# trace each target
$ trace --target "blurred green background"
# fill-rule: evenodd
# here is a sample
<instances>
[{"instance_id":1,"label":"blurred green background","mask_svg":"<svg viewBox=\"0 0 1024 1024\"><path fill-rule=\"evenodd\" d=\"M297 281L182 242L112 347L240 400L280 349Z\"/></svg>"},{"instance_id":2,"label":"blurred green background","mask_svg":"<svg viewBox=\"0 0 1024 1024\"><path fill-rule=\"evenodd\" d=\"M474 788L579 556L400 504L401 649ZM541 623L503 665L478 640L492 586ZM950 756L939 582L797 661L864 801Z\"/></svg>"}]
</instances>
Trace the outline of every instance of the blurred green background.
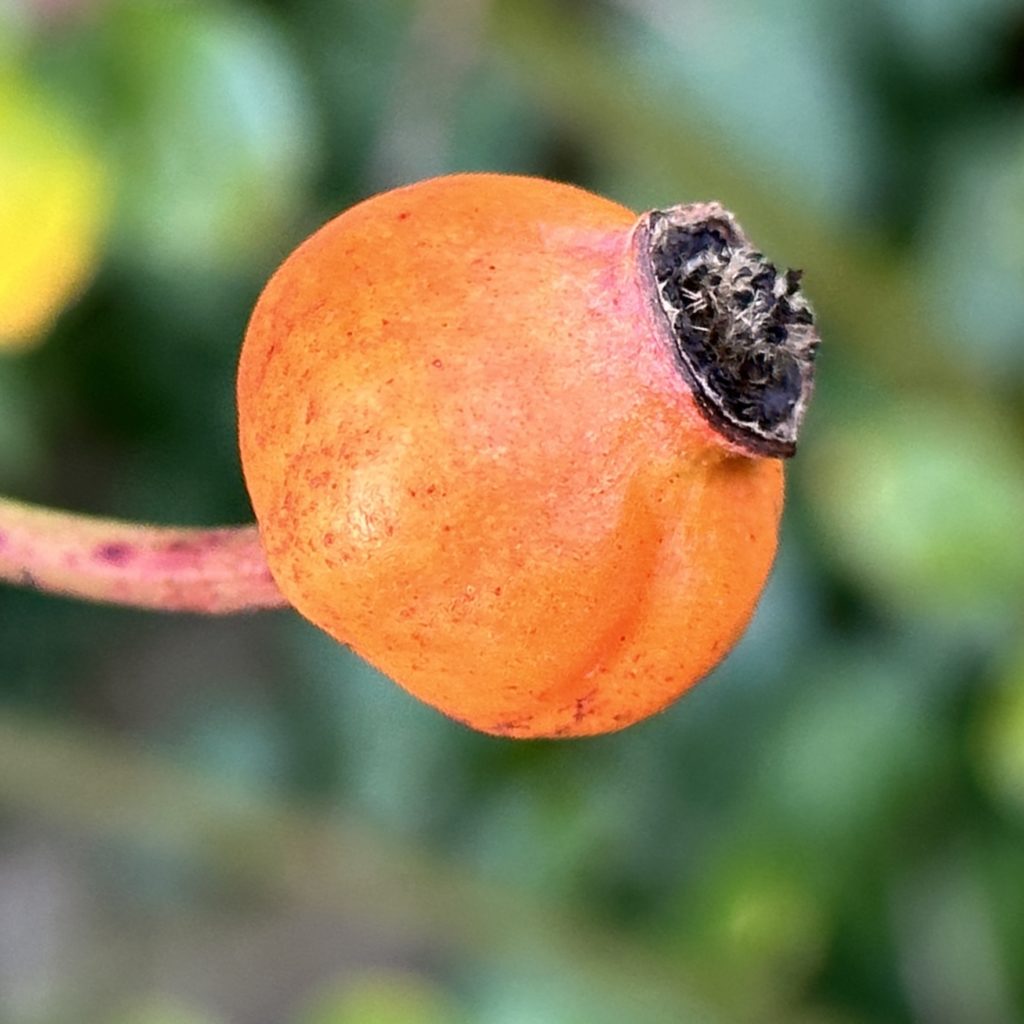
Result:
<instances>
[{"instance_id":1,"label":"blurred green background","mask_svg":"<svg viewBox=\"0 0 1024 1024\"><path fill-rule=\"evenodd\" d=\"M487 1024L1013 1022L1024 1018L1024 8L1009 0L930 0L794 3L778 0L504 0L158 3L147 0L0 0L0 493L85 511L185 525L249 518L235 451L232 371L249 309L276 262L320 222L371 192L453 169L511 170L577 182L639 209L708 197L724 201L774 260L803 267L824 335L817 396L791 473L779 562L749 634L713 677L663 715L618 735L578 742L509 742L473 734L420 705L287 611L220 620L140 614L0 588L0 1023L14 1024Z\"/></svg>"}]
</instances>

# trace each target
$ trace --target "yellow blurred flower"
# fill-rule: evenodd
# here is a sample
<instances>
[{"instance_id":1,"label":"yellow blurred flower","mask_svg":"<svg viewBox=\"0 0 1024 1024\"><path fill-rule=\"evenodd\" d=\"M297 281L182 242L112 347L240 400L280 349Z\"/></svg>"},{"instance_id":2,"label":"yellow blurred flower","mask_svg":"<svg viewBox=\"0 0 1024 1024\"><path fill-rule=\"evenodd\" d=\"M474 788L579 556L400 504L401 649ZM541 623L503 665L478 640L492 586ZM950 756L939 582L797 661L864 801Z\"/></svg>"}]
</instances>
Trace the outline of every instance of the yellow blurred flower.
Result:
<instances>
[{"instance_id":1,"label":"yellow blurred flower","mask_svg":"<svg viewBox=\"0 0 1024 1024\"><path fill-rule=\"evenodd\" d=\"M10 73L0 75L0 348L26 345L43 337L61 310L79 294L94 272L110 209L108 176L102 162L78 129L22 78Z\"/></svg>"}]
</instances>

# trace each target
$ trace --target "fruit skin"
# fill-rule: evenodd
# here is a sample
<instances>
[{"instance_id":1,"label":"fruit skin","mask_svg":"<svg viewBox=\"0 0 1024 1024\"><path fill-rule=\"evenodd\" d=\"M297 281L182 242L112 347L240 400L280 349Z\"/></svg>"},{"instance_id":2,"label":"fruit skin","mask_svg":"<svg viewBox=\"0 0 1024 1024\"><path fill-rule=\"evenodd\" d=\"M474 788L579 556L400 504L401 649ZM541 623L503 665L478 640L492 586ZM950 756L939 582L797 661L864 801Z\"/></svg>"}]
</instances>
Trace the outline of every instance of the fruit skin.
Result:
<instances>
[{"instance_id":1,"label":"fruit skin","mask_svg":"<svg viewBox=\"0 0 1024 1024\"><path fill-rule=\"evenodd\" d=\"M242 464L271 570L282 592L302 614L426 702L477 730L513 737L578 736L617 730L661 710L717 664L744 630L772 564L784 491L781 461L744 455L717 434L698 412L636 267L633 212L581 190L537 179L495 175L460 175L428 181L373 197L335 218L300 246L275 273L254 309L237 377Z\"/></svg>"}]
</instances>

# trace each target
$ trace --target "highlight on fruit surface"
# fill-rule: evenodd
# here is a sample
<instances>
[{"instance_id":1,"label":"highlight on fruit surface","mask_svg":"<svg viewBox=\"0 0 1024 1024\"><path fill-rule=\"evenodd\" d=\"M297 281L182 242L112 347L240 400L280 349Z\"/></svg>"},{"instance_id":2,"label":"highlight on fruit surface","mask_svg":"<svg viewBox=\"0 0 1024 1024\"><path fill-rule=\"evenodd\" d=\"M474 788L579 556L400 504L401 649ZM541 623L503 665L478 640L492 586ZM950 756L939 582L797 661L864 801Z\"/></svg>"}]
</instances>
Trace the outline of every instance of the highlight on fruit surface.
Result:
<instances>
[{"instance_id":1,"label":"highlight on fruit surface","mask_svg":"<svg viewBox=\"0 0 1024 1024\"><path fill-rule=\"evenodd\" d=\"M780 272L752 246L730 213L714 203L679 206L642 215L576 188L535 178L457 174L374 196L331 221L300 246L271 278L252 315L239 364L238 392L241 459L268 563L281 592L302 614L423 700L475 729L508 737L577 736L617 730L665 708L724 657L748 623L773 561L783 497L782 457L792 455L811 393L817 336L797 271Z\"/></svg>"}]
</instances>

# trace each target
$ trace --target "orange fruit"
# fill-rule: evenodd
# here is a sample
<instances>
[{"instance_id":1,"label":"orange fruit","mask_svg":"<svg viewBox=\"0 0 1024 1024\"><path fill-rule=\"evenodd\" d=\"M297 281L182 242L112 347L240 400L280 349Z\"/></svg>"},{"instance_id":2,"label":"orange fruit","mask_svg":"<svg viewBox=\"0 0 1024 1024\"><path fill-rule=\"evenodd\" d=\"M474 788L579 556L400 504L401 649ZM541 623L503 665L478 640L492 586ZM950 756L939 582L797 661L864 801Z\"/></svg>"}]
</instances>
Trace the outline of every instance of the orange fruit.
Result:
<instances>
[{"instance_id":1,"label":"orange fruit","mask_svg":"<svg viewBox=\"0 0 1024 1024\"><path fill-rule=\"evenodd\" d=\"M795 271L782 275L751 248L730 214L711 203L643 215L586 192L544 180L498 175L456 175L374 196L332 220L299 247L274 274L254 309L237 377L242 466L272 574L298 611L423 700L475 729L508 737L576 736L617 730L661 710L713 667L733 645L748 622L772 564L783 497L782 456L790 454L810 391L815 335Z\"/></svg>"}]
</instances>

